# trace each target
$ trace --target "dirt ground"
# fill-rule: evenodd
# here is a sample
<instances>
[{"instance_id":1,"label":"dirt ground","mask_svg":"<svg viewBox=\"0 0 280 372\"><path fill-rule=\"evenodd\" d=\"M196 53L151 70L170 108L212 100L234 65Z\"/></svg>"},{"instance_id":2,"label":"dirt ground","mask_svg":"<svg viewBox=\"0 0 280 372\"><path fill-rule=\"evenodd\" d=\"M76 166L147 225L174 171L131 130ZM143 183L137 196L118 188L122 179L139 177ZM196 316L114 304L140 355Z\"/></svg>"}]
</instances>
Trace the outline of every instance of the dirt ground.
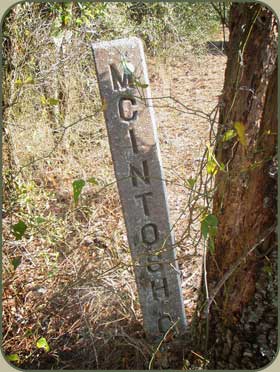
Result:
<instances>
[{"instance_id":1,"label":"dirt ground","mask_svg":"<svg viewBox=\"0 0 280 372\"><path fill-rule=\"evenodd\" d=\"M188 192L181 179L194 177L197 166L200 160L204 149L209 142L209 122L203 118L173 109L172 99L159 104L157 100L154 100L162 160L166 178L169 204L172 226L174 223L175 240L179 241L184 232L188 219L188 211L185 206L188 196ZM171 96L186 106L209 114L214 110L219 100L219 95L222 94L226 56L218 49L215 54L210 52L204 55L196 56L191 53L183 59L167 61L157 61L153 59L148 61L148 67L153 98ZM183 275L182 283L185 307L188 319L191 320L196 305L196 294L200 284L202 262L201 257L201 247L195 252L190 241L186 240L179 244L177 251L179 264Z\"/></svg>"}]
</instances>

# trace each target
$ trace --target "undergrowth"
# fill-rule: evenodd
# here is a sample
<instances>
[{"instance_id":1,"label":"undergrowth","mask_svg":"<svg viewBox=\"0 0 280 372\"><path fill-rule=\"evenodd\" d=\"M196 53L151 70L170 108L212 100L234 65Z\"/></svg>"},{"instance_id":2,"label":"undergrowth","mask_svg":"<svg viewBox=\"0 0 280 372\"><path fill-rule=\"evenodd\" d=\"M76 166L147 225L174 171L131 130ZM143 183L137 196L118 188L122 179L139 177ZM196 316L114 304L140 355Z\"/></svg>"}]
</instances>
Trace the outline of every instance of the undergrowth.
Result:
<instances>
[{"instance_id":1,"label":"undergrowth","mask_svg":"<svg viewBox=\"0 0 280 372\"><path fill-rule=\"evenodd\" d=\"M3 349L9 360L21 368L97 368L146 369L153 356L155 368L164 368L168 363L175 367L184 364L184 355L171 353L167 348L165 353L158 352L155 359L155 348L145 340L131 259L117 190L98 90L90 43L97 40L111 39L133 35L143 38L148 55L173 59L191 49L193 53L205 52L205 43L213 37L219 28L219 19L209 4L174 3L74 3L25 3L15 6L7 16L4 25L4 77L3 84L4 106L4 151L3 274ZM200 222L209 213L212 187L211 182L216 168L210 151L206 149L203 155L204 160L191 176L175 177L186 194L186 203L176 223L191 209L190 215L177 244L195 247L194 255L201 257L201 241ZM201 115L171 98L166 104L174 111L180 110L187 115ZM84 180L85 185L77 201L74 197L73 181ZM216 118L214 111L201 117L213 130ZM207 173L207 166L213 169Z\"/></svg>"}]
</instances>

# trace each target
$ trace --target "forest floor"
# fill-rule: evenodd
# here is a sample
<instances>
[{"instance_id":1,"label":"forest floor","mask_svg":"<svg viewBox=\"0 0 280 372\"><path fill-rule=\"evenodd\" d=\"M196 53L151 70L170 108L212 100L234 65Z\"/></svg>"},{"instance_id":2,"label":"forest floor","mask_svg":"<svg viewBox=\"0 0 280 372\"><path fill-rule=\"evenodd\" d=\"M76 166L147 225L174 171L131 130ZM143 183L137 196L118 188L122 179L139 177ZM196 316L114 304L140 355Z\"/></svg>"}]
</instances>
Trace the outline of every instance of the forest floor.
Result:
<instances>
[{"instance_id":1,"label":"forest floor","mask_svg":"<svg viewBox=\"0 0 280 372\"><path fill-rule=\"evenodd\" d=\"M48 161L27 171L17 187L21 190L12 217L7 213L4 223L4 246L3 349L6 355L18 355L20 368L107 369L146 369L153 354L153 349L144 342L141 316L120 205L115 184L103 187L102 178L110 185L114 179L104 122L100 114L97 124L98 137L92 137L81 130L79 134L84 147L77 143L77 132L73 132L69 140L71 148L67 145L51 155ZM193 178L209 139L209 122L196 114L200 112L210 114L218 104L223 85L226 56L212 44L212 49L198 56L191 51L182 57L157 58L153 57L147 58L148 69L154 102L161 154L167 187L171 221L174 228L179 266L181 270L184 302L189 323L195 310L197 295L201 282L202 249L199 244L194 248L193 240L184 238L189 217L187 202L189 195L185 180ZM14 147L19 165L25 164L27 156L36 157L43 144L48 146L48 134L45 126L35 128L24 118L17 124L27 126L14 134ZM28 205L26 214L32 214L34 229L22 239L15 241L9 229L21 215L19 205ZM72 182L75 178L88 177L97 175L98 184L83 190L79 208L73 208ZM154 357L153 368L173 368L184 363L184 355L164 357L158 353ZM50 351L35 345L40 337L47 339ZM200 231L199 219L193 228L196 233ZM194 110L191 115L186 107Z\"/></svg>"},{"instance_id":2,"label":"forest floor","mask_svg":"<svg viewBox=\"0 0 280 372\"><path fill-rule=\"evenodd\" d=\"M168 99L156 100L154 102L163 166L167 183L167 187L171 221L171 225L174 226L175 239L178 243L177 251L179 264L182 271L183 279L182 285L186 312L190 321L196 305L196 295L200 286L202 262L202 249L200 244L195 250L193 242L190 238L184 239L189 213L188 199L189 191L186 187L186 179L196 178L196 172L206 146L209 142L210 125L209 121L194 114L187 113L188 106L195 111L209 114L214 111L219 102L219 95L222 93L226 60L226 56L213 44L209 52L199 57L191 53L182 58L172 60L167 62L154 60L149 60L149 72L153 97L172 97ZM200 232L200 223L199 221L191 227ZM181 104L176 105L173 98Z\"/></svg>"}]
</instances>

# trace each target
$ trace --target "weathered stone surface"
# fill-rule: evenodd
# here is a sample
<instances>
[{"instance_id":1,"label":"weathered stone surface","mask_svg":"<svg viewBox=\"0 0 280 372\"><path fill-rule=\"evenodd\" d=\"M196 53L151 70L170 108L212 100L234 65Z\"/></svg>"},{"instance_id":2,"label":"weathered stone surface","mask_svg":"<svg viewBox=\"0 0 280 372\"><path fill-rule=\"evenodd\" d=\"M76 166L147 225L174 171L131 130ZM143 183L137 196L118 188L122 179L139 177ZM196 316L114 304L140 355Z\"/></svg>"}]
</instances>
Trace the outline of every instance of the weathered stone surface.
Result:
<instances>
[{"instance_id":1,"label":"weathered stone surface","mask_svg":"<svg viewBox=\"0 0 280 372\"><path fill-rule=\"evenodd\" d=\"M122 205L135 272L145 329L148 336L155 337L160 336L164 333L176 322L174 330L180 333L186 332L186 320L181 291L180 275L175 258L174 243L170 225L165 183L163 177L159 148L156 130L155 116L153 111L147 71L142 44L138 38L130 38L114 41L97 43L92 45L108 134L115 172Z\"/></svg>"}]
</instances>

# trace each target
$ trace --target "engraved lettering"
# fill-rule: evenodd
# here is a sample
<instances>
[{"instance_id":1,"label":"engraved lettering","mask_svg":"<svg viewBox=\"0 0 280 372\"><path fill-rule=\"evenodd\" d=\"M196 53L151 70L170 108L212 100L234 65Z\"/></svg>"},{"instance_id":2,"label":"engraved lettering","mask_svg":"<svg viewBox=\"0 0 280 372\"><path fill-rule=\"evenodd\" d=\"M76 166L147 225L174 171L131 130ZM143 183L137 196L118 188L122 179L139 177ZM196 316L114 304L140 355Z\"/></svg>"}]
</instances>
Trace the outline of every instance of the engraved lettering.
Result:
<instances>
[{"instance_id":1,"label":"engraved lettering","mask_svg":"<svg viewBox=\"0 0 280 372\"><path fill-rule=\"evenodd\" d=\"M120 118L124 120L125 121L133 121L137 120L138 114L138 112L136 108L136 100L133 98L129 98L121 97L119 101L119 112Z\"/></svg>"},{"instance_id":2,"label":"engraved lettering","mask_svg":"<svg viewBox=\"0 0 280 372\"><path fill-rule=\"evenodd\" d=\"M160 256L148 256L147 259L148 264L147 269L150 273L154 273L162 270L162 265L158 262L160 258Z\"/></svg>"},{"instance_id":3,"label":"engraved lettering","mask_svg":"<svg viewBox=\"0 0 280 372\"><path fill-rule=\"evenodd\" d=\"M110 64L109 67L111 79L113 90L117 91L122 90L124 90L130 87L133 88L134 86L132 76L132 74L123 73L123 76L121 76L121 74L117 68L115 64Z\"/></svg>"},{"instance_id":4,"label":"engraved lettering","mask_svg":"<svg viewBox=\"0 0 280 372\"><path fill-rule=\"evenodd\" d=\"M152 197L152 192L148 192L146 193L140 194L135 196L136 199L140 199L142 200L143 210L144 208L144 213L146 216L150 216L150 211L148 205L147 199L148 197Z\"/></svg>"},{"instance_id":5,"label":"engraved lettering","mask_svg":"<svg viewBox=\"0 0 280 372\"><path fill-rule=\"evenodd\" d=\"M138 186L138 182L137 177L142 180L145 184L150 184L150 181L148 164L147 160L144 160L142 163L143 168L143 172L134 166L135 165L130 164L130 174L132 181L133 186L136 187Z\"/></svg>"},{"instance_id":6,"label":"engraved lettering","mask_svg":"<svg viewBox=\"0 0 280 372\"><path fill-rule=\"evenodd\" d=\"M169 329L171 325L171 321L170 316L166 315L163 315L158 321L158 326L161 333L165 333Z\"/></svg>"},{"instance_id":7,"label":"engraved lettering","mask_svg":"<svg viewBox=\"0 0 280 372\"><path fill-rule=\"evenodd\" d=\"M148 84L147 68L144 59L143 46L140 40L134 37L128 39L98 42L93 44L93 49L97 75L102 100L107 104L103 106L113 161L128 234L128 242L131 249L133 264L139 292L139 299L143 313L143 322L147 336L157 336L167 331L170 327L174 319L178 321L178 332L184 333L186 329L186 320L174 248L174 239L171 232L164 179L158 146L153 146L158 143L154 112L150 108L152 101L149 89L145 90L144 102L140 103L136 80ZM166 264L174 265L174 270L165 269ZM162 247L164 240L164 250Z\"/></svg>"},{"instance_id":8,"label":"engraved lettering","mask_svg":"<svg viewBox=\"0 0 280 372\"><path fill-rule=\"evenodd\" d=\"M155 280L151 282L152 286L152 290L154 299L158 300L163 299L167 297L169 297L169 292L168 288L167 279L165 278L161 278L163 279L155 279Z\"/></svg>"},{"instance_id":9,"label":"engraved lettering","mask_svg":"<svg viewBox=\"0 0 280 372\"><path fill-rule=\"evenodd\" d=\"M137 142L136 139L134 129L129 129L129 131L132 147L134 154L138 154L139 151L138 150Z\"/></svg>"},{"instance_id":10,"label":"engraved lettering","mask_svg":"<svg viewBox=\"0 0 280 372\"><path fill-rule=\"evenodd\" d=\"M142 241L147 244L151 245L158 241L159 236L158 235L158 230L156 225L152 223L147 223L149 224L144 225L141 230L142 237Z\"/></svg>"}]
</instances>

